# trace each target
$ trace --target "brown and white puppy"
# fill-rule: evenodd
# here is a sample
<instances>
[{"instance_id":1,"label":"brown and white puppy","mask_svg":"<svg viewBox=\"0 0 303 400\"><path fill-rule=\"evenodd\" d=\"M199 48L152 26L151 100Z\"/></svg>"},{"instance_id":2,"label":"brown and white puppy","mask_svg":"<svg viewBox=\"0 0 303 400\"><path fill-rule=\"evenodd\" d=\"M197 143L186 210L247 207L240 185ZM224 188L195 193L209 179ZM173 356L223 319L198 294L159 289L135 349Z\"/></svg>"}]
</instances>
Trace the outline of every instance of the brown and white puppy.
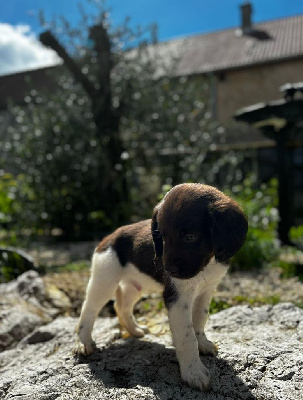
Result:
<instances>
[{"instance_id":1,"label":"brown and white puppy","mask_svg":"<svg viewBox=\"0 0 303 400\"><path fill-rule=\"evenodd\" d=\"M100 243L93 255L91 275L80 318L78 332L81 344L78 350L88 354L92 353L94 347L91 335L93 325L99 310L116 294L116 309L122 323L131 335L141 337L147 330L145 326L138 325L133 316L133 306L145 291L162 290L165 304L168 310L169 321L183 380L192 387L202 390L209 387L210 379L209 372L200 360L199 353L208 354L215 354L215 345L205 337L204 327L207 319L209 306L214 290L227 271L229 259L239 250L244 242L248 226L246 217L237 203L213 187L201 184L181 184L172 188L155 208L151 219L119 228Z\"/></svg>"}]
</instances>

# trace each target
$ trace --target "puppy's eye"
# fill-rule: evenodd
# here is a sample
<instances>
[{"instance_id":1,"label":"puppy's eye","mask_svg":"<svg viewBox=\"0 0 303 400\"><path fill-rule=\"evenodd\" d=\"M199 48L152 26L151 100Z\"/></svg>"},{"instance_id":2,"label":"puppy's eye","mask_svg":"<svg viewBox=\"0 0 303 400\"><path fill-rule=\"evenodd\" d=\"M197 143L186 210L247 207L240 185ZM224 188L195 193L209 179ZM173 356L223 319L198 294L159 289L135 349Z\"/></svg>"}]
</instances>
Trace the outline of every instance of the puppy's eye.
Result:
<instances>
[{"instance_id":1,"label":"puppy's eye","mask_svg":"<svg viewBox=\"0 0 303 400\"><path fill-rule=\"evenodd\" d=\"M184 241L187 243L193 242L197 239L197 235L191 234L186 234L184 237Z\"/></svg>"}]
</instances>

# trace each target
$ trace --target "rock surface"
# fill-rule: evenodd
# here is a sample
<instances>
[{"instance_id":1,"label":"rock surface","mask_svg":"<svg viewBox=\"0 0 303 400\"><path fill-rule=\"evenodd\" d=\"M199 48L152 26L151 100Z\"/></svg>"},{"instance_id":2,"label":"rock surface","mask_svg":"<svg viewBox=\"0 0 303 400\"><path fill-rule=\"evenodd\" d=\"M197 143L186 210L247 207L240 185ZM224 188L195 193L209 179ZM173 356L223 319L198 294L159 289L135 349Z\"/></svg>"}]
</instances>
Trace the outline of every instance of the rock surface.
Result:
<instances>
[{"instance_id":1,"label":"rock surface","mask_svg":"<svg viewBox=\"0 0 303 400\"><path fill-rule=\"evenodd\" d=\"M36 271L28 271L20 276L14 281L0 285L0 351L14 346L23 338L38 326L43 325L51 321L59 315L65 314L71 306L69 298L54 285L45 285L43 281Z\"/></svg>"},{"instance_id":2,"label":"rock surface","mask_svg":"<svg viewBox=\"0 0 303 400\"><path fill-rule=\"evenodd\" d=\"M218 343L219 349L217 357L201 357L212 376L212 387L209 393L202 393L185 386L180 379L179 369L170 335L166 329L157 335L149 334L141 339L121 339L117 318L99 318L95 323L94 335L98 348L96 352L89 357L77 358L72 355L77 319L70 317L58 317L50 323L38 327L21 340L17 346L0 354L0 398L4 400L71 400L117 399L168 400L190 399L217 400L242 400L246 399L269 400L302 400L303 388L303 311L290 303L282 303L275 306L264 306L257 308L246 306L237 306L220 312L210 317L207 328L209 338ZM167 325L167 320L163 319L162 324Z\"/></svg>"}]
</instances>

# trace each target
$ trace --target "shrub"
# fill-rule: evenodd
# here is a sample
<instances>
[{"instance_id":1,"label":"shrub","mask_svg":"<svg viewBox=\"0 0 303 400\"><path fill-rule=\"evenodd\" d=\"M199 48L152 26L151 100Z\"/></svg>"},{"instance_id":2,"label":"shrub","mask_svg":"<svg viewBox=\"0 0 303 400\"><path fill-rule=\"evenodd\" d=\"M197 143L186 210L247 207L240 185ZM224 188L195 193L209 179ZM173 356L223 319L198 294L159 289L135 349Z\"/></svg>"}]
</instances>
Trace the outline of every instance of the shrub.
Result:
<instances>
[{"instance_id":1,"label":"shrub","mask_svg":"<svg viewBox=\"0 0 303 400\"><path fill-rule=\"evenodd\" d=\"M291 241L296 243L303 248L303 225L299 225L301 226L297 226L291 227L290 232L290 237Z\"/></svg>"},{"instance_id":2,"label":"shrub","mask_svg":"<svg viewBox=\"0 0 303 400\"><path fill-rule=\"evenodd\" d=\"M2 242L6 245L15 245L18 241L18 245L20 245L20 237L25 236L29 237L33 233L36 217L32 209L32 206L35 200L34 194L27 184L24 175L20 174L16 176L10 173L6 173L4 170L0 170L0 242ZM26 223L30 220L32 224Z\"/></svg>"},{"instance_id":3,"label":"shrub","mask_svg":"<svg viewBox=\"0 0 303 400\"><path fill-rule=\"evenodd\" d=\"M243 183L233 187L233 193L229 194L241 204L248 218L249 227L245 243L241 249L232 259L231 265L235 269L252 269L261 268L273 262L278 259L280 252L279 242L277 236L277 226L278 218L277 201L278 203L277 191L278 183L276 179L272 179L268 184L262 184L257 188L255 177L244 179Z\"/></svg>"},{"instance_id":4,"label":"shrub","mask_svg":"<svg viewBox=\"0 0 303 400\"><path fill-rule=\"evenodd\" d=\"M16 278L24 272L34 268L34 264L32 258L24 252L20 250L12 248L8 248L0 247L0 283L9 281Z\"/></svg>"}]
</instances>

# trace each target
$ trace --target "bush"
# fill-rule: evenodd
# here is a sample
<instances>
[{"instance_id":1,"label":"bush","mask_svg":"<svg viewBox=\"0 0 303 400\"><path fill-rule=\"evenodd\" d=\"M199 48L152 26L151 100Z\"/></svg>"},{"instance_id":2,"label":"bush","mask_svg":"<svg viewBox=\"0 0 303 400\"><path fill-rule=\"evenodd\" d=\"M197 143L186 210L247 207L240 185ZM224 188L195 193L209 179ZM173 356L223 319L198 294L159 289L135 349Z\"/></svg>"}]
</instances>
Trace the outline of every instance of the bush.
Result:
<instances>
[{"instance_id":1,"label":"bush","mask_svg":"<svg viewBox=\"0 0 303 400\"><path fill-rule=\"evenodd\" d=\"M20 237L25 236L29 237L34 233L34 229L36 216L32 209L35 199L33 192L26 183L24 175L22 174L15 176L0 169L0 243L2 242L6 245L16 245L16 244L20 245ZM28 224L27 221L32 221L32 224Z\"/></svg>"},{"instance_id":2,"label":"bush","mask_svg":"<svg viewBox=\"0 0 303 400\"><path fill-rule=\"evenodd\" d=\"M297 244L303 248L303 225L299 225L301 226L291 227L290 232L290 237L291 241Z\"/></svg>"},{"instance_id":3,"label":"bush","mask_svg":"<svg viewBox=\"0 0 303 400\"><path fill-rule=\"evenodd\" d=\"M277 201L278 203L277 191L278 183L276 179L272 179L268 184L262 184L257 188L255 177L251 177L244 180L242 184L233 187L233 193L229 194L241 204L248 218L249 227L245 243L241 249L232 259L231 264L234 269L257 269L272 263L278 259L280 252L279 242L277 236L277 226L278 218Z\"/></svg>"},{"instance_id":4,"label":"bush","mask_svg":"<svg viewBox=\"0 0 303 400\"><path fill-rule=\"evenodd\" d=\"M0 283L7 282L16 278L23 273L29 270L34 268L34 263L31 257L24 252L20 250L12 248L4 248L0 247Z\"/></svg>"}]
</instances>

